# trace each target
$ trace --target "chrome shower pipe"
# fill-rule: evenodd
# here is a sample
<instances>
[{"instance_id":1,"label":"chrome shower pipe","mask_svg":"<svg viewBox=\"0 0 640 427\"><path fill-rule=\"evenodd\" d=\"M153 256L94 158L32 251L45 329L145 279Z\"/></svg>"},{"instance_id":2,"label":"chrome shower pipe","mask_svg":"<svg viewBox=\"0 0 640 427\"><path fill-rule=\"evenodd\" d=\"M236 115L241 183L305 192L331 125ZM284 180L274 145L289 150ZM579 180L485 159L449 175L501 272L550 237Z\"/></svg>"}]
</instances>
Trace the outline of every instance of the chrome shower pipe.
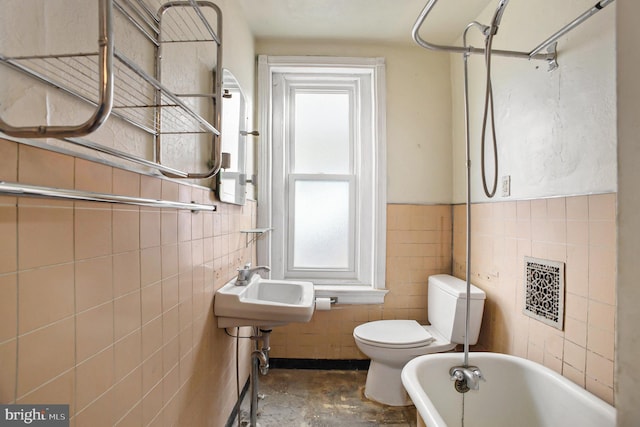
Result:
<instances>
[{"instance_id":1,"label":"chrome shower pipe","mask_svg":"<svg viewBox=\"0 0 640 427\"><path fill-rule=\"evenodd\" d=\"M429 0L418 17L412 29L412 38L417 44L427 49L438 51L443 51L456 53L479 54L485 54L485 49L470 47L459 46L441 45L429 42L425 40L419 35L419 31L427 17L439 0ZM554 60L556 56L555 53L537 53L533 55L527 52L503 50L493 50L492 53L500 56L513 57L525 59Z\"/></svg>"},{"instance_id":2,"label":"chrome shower pipe","mask_svg":"<svg viewBox=\"0 0 640 427\"><path fill-rule=\"evenodd\" d=\"M547 39L535 48L529 53L529 57L534 57L541 51L555 42L564 35L601 10L615 0L601 0L588 10L554 34Z\"/></svg>"},{"instance_id":3,"label":"chrome shower pipe","mask_svg":"<svg viewBox=\"0 0 640 427\"><path fill-rule=\"evenodd\" d=\"M466 51L463 53L464 73L464 113L465 135L465 158L466 181L466 202L465 206L466 212L466 270L465 274L466 278L466 302L465 325L464 348L464 367L469 367L469 343L468 332L470 328L470 317L471 267L471 180L470 139L470 126L469 111L468 92L469 88L468 79L468 59L470 52ZM467 42L467 32L473 27L478 27L483 34L490 30L490 27L474 21L467 25L463 34L463 44L466 48Z\"/></svg>"},{"instance_id":4,"label":"chrome shower pipe","mask_svg":"<svg viewBox=\"0 0 640 427\"><path fill-rule=\"evenodd\" d=\"M544 49L550 46L561 37L598 12L615 0L601 0L594 6L567 25L529 52L512 51L504 50L492 50L493 54L501 56L552 61L556 60L557 54L555 50L545 53L541 53ZM451 52L456 53L485 54L484 49L460 46L440 45L423 40L418 33L426 18L437 3L438 0L429 0L418 17L412 29L412 39L419 45L430 50Z\"/></svg>"}]
</instances>

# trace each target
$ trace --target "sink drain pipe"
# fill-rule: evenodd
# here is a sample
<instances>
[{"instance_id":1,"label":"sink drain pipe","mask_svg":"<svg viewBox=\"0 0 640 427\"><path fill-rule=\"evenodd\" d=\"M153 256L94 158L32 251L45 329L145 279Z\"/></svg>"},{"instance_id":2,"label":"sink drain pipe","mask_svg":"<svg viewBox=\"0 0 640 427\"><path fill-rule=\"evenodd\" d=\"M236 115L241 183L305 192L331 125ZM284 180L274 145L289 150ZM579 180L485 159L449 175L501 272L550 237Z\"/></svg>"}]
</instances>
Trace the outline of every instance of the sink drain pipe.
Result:
<instances>
[{"instance_id":1,"label":"sink drain pipe","mask_svg":"<svg viewBox=\"0 0 640 427\"><path fill-rule=\"evenodd\" d=\"M255 341L255 349L251 355L251 395L250 418L250 427L257 427L258 393L258 378L259 374L266 375L269 369L270 334L273 330L269 329L260 329L256 327L254 330L254 334L251 338ZM260 341L263 343L260 349Z\"/></svg>"}]
</instances>

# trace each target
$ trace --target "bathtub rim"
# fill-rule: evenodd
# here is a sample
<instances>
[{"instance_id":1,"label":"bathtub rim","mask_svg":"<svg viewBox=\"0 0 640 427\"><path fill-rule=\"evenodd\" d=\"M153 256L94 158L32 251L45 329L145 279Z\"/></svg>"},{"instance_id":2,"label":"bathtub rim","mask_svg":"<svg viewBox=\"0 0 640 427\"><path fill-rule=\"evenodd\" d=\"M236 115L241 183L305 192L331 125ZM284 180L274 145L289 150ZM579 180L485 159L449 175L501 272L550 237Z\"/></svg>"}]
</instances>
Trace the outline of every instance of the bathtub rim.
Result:
<instances>
[{"instance_id":1,"label":"bathtub rim","mask_svg":"<svg viewBox=\"0 0 640 427\"><path fill-rule=\"evenodd\" d=\"M420 416L428 427L446 427L447 424L418 381L418 371L422 366L425 359L434 360L450 360L454 366L463 364L463 353L439 353L419 356L408 362L403 369L401 375L402 383L414 404ZM491 352L470 352L469 357L470 364L479 366L482 370L482 357L494 360L501 360L524 365L527 369L531 369L542 376L547 376L560 383L565 388L578 394L581 399L587 400L590 405L595 405L597 409L606 413L613 418L615 427L616 413L616 408L589 391L547 367L534 361L517 356L507 354Z\"/></svg>"}]
</instances>

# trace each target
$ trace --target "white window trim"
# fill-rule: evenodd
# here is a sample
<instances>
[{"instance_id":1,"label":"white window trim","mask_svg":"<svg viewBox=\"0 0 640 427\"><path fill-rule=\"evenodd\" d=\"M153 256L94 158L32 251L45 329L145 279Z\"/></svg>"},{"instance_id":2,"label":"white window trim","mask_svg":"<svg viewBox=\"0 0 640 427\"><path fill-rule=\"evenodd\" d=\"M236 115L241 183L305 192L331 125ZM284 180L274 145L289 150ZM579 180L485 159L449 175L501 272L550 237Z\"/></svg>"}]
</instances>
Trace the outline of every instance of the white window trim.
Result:
<instances>
[{"instance_id":1,"label":"white window trim","mask_svg":"<svg viewBox=\"0 0 640 427\"><path fill-rule=\"evenodd\" d=\"M315 285L316 295L320 297L338 297L338 303L353 304L378 304L384 302L384 295L388 292L385 288L386 260L386 114L385 73L384 58L328 57L302 56L274 56L260 55L258 59L258 99L260 130L260 140L258 152L258 224L262 227L272 227L273 222L271 201L273 196L271 174L273 162L272 155L272 135L273 125L271 121L272 87L271 82L273 73L299 70L302 66L310 71L314 69L326 69L350 72L358 68L373 69L373 76L376 94L375 129L376 158L374 175L376 180L375 209L374 213L376 246L373 262L374 267L372 285L353 286L337 285ZM262 265L271 265L271 234L267 235L258 241L258 262Z\"/></svg>"}]
</instances>

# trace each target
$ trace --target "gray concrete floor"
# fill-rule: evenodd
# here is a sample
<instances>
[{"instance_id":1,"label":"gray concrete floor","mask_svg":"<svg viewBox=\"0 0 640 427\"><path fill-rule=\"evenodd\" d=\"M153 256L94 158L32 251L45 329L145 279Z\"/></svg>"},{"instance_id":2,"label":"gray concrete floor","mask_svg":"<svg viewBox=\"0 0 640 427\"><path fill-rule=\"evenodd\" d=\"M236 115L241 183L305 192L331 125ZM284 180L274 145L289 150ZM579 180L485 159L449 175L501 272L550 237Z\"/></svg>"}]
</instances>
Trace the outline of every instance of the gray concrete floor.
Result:
<instances>
[{"instance_id":1,"label":"gray concrete floor","mask_svg":"<svg viewBox=\"0 0 640 427\"><path fill-rule=\"evenodd\" d=\"M364 396L364 388L367 371L310 370L273 369L265 376L259 376L259 393L265 396L260 400L257 421L258 427L327 427L334 426L357 427L383 426L398 427L416 427L416 407L391 407L368 400ZM250 409L250 389L241 406L241 425L248 425Z\"/></svg>"}]
</instances>

